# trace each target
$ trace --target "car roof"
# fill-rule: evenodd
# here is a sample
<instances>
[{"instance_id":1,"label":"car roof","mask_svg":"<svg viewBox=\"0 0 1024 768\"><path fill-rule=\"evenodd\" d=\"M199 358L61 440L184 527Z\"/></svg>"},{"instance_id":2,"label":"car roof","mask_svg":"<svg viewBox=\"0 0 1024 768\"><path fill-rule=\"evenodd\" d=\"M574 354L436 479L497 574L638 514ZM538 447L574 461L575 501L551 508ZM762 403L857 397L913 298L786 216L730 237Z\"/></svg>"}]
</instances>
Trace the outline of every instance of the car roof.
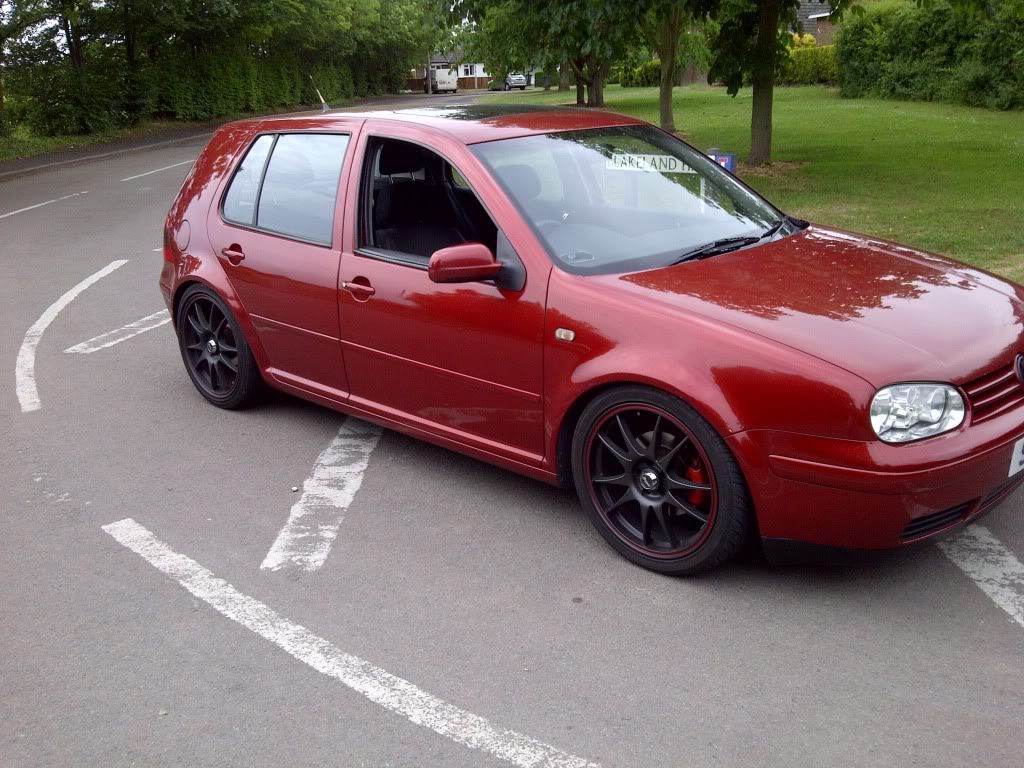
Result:
<instances>
[{"instance_id":1,"label":"car roof","mask_svg":"<svg viewBox=\"0 0 1024 768\"><path fill-rule=\"evenodd\" d=\"M354 119L393 121L418 125L448 134L466 144L470 144L531 135L616 126L647 124L635 118L615 113L585 108L547 107L498 103L486 104L453 105L359 112L343 112L264 119L261 123L283 123L289 125L308 123L310 128L329 129L334 120L340 128L347 121Z\"/></svg>"}]
</instances>

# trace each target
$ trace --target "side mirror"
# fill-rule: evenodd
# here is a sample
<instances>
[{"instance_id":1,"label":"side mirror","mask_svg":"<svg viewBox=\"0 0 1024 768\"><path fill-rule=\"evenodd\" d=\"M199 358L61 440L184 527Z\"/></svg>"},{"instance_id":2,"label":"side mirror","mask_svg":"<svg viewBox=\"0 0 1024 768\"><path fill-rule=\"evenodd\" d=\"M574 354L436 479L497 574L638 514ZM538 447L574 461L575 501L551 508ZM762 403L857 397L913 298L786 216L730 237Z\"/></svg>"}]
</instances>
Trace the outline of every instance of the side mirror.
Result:
<instances>
[{"instance_id":1,"label":"side mirror","mask_svg":"<svg viewBox=\"0 0 1024 768\"><path fill-rule=\"evenodd\" d=\"M428 274L430 280L437 283L449 283L472 282L495 279L503 267L486 245L475 242L469 242L441 249L433 253L429 261Z\"/></svg>"}]
</instances>

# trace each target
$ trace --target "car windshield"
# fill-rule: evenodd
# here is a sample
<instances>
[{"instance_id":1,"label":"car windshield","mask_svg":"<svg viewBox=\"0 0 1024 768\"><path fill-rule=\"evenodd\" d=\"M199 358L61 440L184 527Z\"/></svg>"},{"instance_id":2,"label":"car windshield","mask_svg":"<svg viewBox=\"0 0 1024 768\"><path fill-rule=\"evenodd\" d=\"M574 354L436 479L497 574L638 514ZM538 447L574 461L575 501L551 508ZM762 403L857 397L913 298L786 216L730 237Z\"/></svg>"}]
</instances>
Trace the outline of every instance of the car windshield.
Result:
<instances>
[{"instance_id":1,"label":"car windshield","mask_svg":"<svg viewBox=\"0 0 1024 768\"><path fill-rule=\"evenodd\" d=\"M668 265L684 257L686 253L724 239L762 236L781 220L782 213L733 178L708 157L651 126L626 126L537 135L478 144L471 148L490 169L542 240L554 262L566 271L582 274L602 274L639 270Z\"/></svg>"}]
</instances>

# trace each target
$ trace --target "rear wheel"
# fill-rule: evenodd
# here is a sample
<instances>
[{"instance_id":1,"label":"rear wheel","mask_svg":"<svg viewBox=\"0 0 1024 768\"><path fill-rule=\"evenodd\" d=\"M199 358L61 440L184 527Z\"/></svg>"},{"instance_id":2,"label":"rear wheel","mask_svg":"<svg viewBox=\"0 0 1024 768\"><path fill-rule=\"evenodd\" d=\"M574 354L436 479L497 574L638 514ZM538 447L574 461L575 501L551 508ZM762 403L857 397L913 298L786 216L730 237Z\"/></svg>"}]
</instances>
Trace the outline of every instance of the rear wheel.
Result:
<instances>
[{"instance_id":1,"label":"rear wheel","mask_svg":"<svg viewBox=\"0 0 1024 768\"><path fill-rule=\"evenodd\" d=\"M218 296L203 286L196 285L187 289L179 304L176 325L182 358L193 384L210 403L225 409L236 409L251 403L259 390L260 376L257 365L232 313Z\"/></svg>"},{"instance_id":2,"label":"rear wheel","mask_svg":"<svg viewBox=\"0 0 1024 768\"><path fill-rule=\"evenodd\" d=\"M701 416L679 399L646 387L622 387L601 394L583 411L573 436L572 457L574 480L581 502L595 527L614 548L634 563L663 574L684 575L709 570L731 558L742 545L750 522L749 504L743 478L725 443Z\"/></svg>"}]
</instances>

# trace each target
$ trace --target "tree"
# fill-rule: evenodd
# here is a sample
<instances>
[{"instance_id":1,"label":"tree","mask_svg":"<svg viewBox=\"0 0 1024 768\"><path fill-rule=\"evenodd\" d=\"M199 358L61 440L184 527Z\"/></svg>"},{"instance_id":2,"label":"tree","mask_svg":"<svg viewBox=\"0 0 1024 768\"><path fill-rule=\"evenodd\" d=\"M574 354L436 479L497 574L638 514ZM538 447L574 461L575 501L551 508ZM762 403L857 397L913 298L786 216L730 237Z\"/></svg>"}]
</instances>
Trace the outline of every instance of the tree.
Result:
<instances>
[{"instance_id":1,"label":"tree","mask_svg":"<svg viewBox=\"0 0 1024 768\"><path fill-rule=\"evenodd\" d=\"M724 82L730 95L735 96L748 76L752 85L751 148L748 161L751 166L771 163L773 102L776 68L779 56L791 39L789 30L796 27L799 0L721 0L712 11L720 24L708 80ZM821 0L823 7L838 15L853 4L854 0Z\"/></svg>"},{"instance_id":2,"label":"tree","mask_svg":"<svg viewBox=\"0 0 1024 768\"><path fill-rule=\"evenodd\" d=\"M11 128L7 119L4 85L5 54L9 41L19 36L27 29L43 20L47 16L41 0L0 0L0 137L8 136Z\"/></svg>"},{"instance_id":3,"label":"tree","mask_svg":"<svg viewBox=\"0 0 1024 768\"><path fill-rule=\"evenodd\" d=\"M513 63L518 67L537 64L548 70L567 63L577 82L577 104L585 103L590 106L604 106L603 88L612 64L622 53L627 43L639 34L638 12L643 13L646 4L620 0L457 0L452 7L476 24L474 49L481 52L484 63L499 70Z\"/></svg>"}]
</instances>

